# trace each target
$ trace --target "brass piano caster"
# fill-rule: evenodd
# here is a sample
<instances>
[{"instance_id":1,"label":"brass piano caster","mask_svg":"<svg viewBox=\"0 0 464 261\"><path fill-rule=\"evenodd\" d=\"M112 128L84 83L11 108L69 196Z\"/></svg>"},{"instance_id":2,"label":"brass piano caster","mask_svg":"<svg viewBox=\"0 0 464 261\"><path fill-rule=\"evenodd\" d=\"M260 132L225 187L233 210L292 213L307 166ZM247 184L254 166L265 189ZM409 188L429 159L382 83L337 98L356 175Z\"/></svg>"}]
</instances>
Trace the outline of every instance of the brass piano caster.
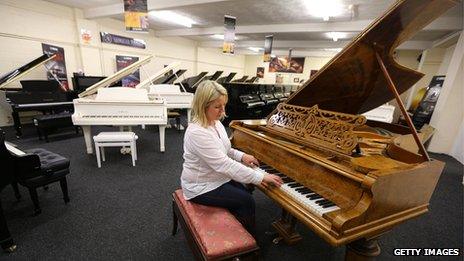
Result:
<instances>
[{"instance_id":1,"label":"brass piano caster","mask_svg":"<svg viewBox=\"0 0 464 261\"><path fill-rule=\"evenodd\" d=\"M130 147L124 147L120 149L120 153L124 155L126 154L130 154L131 152L131 151Z\"/></svg>"},{"instance_id":2,"label":"brass piano caster","mask_svg":"<svg viewBox=\"0 0 464 261\"><path fill-rule=\"evenodd\" d=\"M283 237L279 237L281 236L277 237L272 240L273 244L278 245L283 239Z\"/></svg>"}]
</instances>

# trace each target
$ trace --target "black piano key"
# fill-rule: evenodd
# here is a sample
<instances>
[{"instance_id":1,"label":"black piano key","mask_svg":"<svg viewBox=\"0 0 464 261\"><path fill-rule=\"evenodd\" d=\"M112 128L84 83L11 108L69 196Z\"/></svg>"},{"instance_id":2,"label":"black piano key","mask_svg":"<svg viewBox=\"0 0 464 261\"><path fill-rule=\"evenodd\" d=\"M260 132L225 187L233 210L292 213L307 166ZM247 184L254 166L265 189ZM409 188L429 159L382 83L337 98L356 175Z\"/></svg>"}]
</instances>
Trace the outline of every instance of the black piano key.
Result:
<instances>
[{"instance_id":1,"label":"black piano key","mask_svg":"<svg viewBox=\"0 0 464 261\"><path fill-rule=\"evenodd\" d=\"M330 203L322 206L323 208L327 208L332 206L336 206L335 205L334 203Z\"/></svg>"},{"instance_id":2,"label":"black piano key","mask_svg":"<svg viewBox=\"0 0 464 261\"><path fill-rule=\"evenodd\" d=\"M286 177L282 179L284 183L289 183L294 182L294 180L288 177Z\"/></svg>"},{"instance_id":3,"label":"black piano key","mask_svg":"<svg viewBox=\"0 0 464 261\"><path fill-rule=\"evenodd\" d=\"M313 192L312 192L310 193L305 197L309 198L315 195L319 195Z\"/></svg>"},{"instance_id":4,"label":"black piano key","mask_svg":"<svg viewBox=\"0 0 464 261\"><path fill-rule=\"evenodd\" d=\"M300 187L303 186L299 183L295 183L293 184L289 184L289 187L294 188Z\"/></svg>"},{"instance_id":5,"label":"black piano key","mask_svg":"<svg viewBox=\"0 0 464 261\"><path fill-rule=\"evenodd\" d=\"M324 198L320 195L316 194L314 195L309 197L309 199L313 200L321 198Z\"/></svg>"},{"instance_id":6,"label":"black piano key","mask_svg":"<svg viewBox=\"0 0 464 261\"><path fill-rule=\"evenodd\" d=\"M321 199L319 200L318 200L314 203L321 205L321 206L327 203L330 203L331 201L327 199Z\"/></svg>"}]
</instances>

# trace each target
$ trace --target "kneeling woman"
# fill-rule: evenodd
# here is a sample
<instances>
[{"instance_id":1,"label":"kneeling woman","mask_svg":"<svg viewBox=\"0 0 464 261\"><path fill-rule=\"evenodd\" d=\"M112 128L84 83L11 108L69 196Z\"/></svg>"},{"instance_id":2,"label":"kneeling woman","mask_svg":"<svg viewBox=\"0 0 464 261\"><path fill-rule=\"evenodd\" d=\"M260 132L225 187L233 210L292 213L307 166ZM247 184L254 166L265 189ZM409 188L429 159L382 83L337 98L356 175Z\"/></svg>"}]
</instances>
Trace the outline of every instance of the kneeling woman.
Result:
<instances>
[{"instance_id":1,"label":"kneeling woman","mask_svg":"<svg viewBox=\"0 0 464 261\"><path fill-rule=\"evenodd\" d=\"M255 202L250 192L242 185L251 183L256 185L262 183L279 187L283 183L278 175L266 174L255 170L251 167L257 167L259 163L255 157L232 148L225 129L220 121L225 115L225 106L228 98L226 89L218 83L211 81L205 81L199 85L193 98L192 111L192 121L185 132L184 141L184 160L181 181L183 192L185 198L199 204L221 207L228 209L245 227L250 233L254 234L255 222Z\"/></svg>"}]
</instances>

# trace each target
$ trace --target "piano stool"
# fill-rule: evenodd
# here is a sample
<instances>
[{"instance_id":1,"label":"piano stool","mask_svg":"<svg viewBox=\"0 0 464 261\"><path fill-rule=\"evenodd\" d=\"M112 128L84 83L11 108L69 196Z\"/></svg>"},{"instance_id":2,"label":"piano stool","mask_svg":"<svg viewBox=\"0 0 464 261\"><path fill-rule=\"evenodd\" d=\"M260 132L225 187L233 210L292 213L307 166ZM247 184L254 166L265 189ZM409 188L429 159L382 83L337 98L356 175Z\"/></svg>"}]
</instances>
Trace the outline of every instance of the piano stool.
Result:
<instances>
[{"instance_id":1,"label":"piano stool","mask_svg":"<svg viewBox=\"0 0 464 261\"><path fill-rule=\"evenodd\" d=\"M31 159L31 161L39 161L39 168L34 168L34 170L30 172L24 172L16 181L21 185L27 187L34 205L34 216L40 214L41 210L38 199L37 188L40 187L45 187L54 182L60 182L60 184L65 204L69 202L68 190L67 186L66 175L70 173L69 169L70 163L69 159L57 154L41 148L34 148L36 149L25 150L26 154L36 155L36 160ZM19 200L20 196L15 183L14 182L13 187L15 190L16 196Z\"/></svg>"},{"instance_id":2,"label":"piano stool","mask_svg":"<svg viewBox=\"0 0 464 261\"><path fill-rule=\"evenodd\" d=\"M105 161L105 156L104 147L116 147L123 146L121 147L129 146L132 158L132 165L135 166L135 162L137 159L136 141L139 137L133 132L100 132L99 134L93 137L95 144L96 155L98 167L99 169L101 166L100 151L101 149L101 156L103 161Z\"/></svg>"},{"instance_id":3,"label":"piano stool","mask_svg":"<svg viewBox=\"0 0 464 261\"><path fill-rule=\"evenodd\" d=\"M173 226L172 235L174 236L177 231L177 226L179 221L196 260L258 260L259 256L259 248L255 240L234 216L228 210L221 208L202 205L185 200L181 189L177 189L172 195L173 199L172 205L173 209Z\"/></svg>"},{"instance_id":4,"label":"piano stool","mask_svg":"<svg viewBox=\"0 0 464 261\"><path fill-rule=\"evenodd\" d=\"M33 118L33 122L36 127L38 135L40 140L44 137L46 142L49 142L48 137L49 133L54 130L61 128L70 127L74 125L71 118L72 113L68 112L62 112L64 113L55 114L39 115ZM79 126L75 126L76 133L79 134L78 127Z\"/></svg>"}]
</instances>

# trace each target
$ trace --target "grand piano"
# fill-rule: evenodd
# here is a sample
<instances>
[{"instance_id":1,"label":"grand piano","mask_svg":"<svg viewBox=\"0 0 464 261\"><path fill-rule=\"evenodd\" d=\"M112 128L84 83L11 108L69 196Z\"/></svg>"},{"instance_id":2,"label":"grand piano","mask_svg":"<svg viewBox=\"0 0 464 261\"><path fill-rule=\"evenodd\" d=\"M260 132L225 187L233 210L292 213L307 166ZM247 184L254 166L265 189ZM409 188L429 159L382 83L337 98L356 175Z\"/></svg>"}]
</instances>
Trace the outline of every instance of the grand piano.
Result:
<instances>
[{"instance_id":1,"label":"grand piano","mask_svg":"<svg viewBox=\"0 0 464 261\"><path fill-rule=\"evenodd\" d=\"M282 208L282 217L272 224L279 235L274 242L282 240L291 245L302 239L294 228L299 221L332 246L347 245L346 258L351 259L372 257L381 254L377 241L379 237L407 220L423 215L428 211L429 202L445 164L430 158L420 140L399 96L421 78L423 74L397 64L392 55L395 48L458 2L451 0L402 0L396 2L389 10L360 34L314 76L263 120L233 121L230 126L232 131L231 143L234 147L253 155L261 162L260 170L280 175L285 182L280 188L259 186L259 189ZM387 123L368 121L361 114L386 103L395 98L409 126L405 127ZM419 151L408 151L399 141L402 136L412 133Z\"/></svg>"},{"instance_id":2,"label":"grand piano","mask_svg":"<svg viewBox=\"0 0 464 261\"><path fill-rule=\"evenodd\" d=\"M187 109L187 114L188 122L190 122L190 114L193 98L193 93L187 92L183 87L183 85L165 84L155 84L159 78L162 74L159 72L148 78L139 84L134 88L139 89L144 89L148 90L148 95L150 99L156 99L158 96L166 100L166 105L168 109ZM181 64L177 62L174 62L165 67L163 71L167 70L172 71ZM182 87L183 91L180 91Z\"/></svg>"},{"instance_id":3,"label":"grand piano","mask_svg":"<svg viewBox=\"0 0 464 261\"><path fill-rule=\"evenodd\" d=\"M7 89L5 92L6 98L12 109L12 116L17 137L22 136L22 124L19 116L19 112L24 111L40 111L44 113L50 113L59 112L65 110L70 110L73 108L72 104L72 100L74 97L74 92L70 91L65 92L58 81L52 80L29 80L25 81L21 81L22 89L18 90ZM53 59L54 57L44 53L43 55L24 65L0 77L0 89L6 89L6 85L7 85L17 80L26 75L34 69L41 65L45 65L45 63Z\"/></svg>"},{"instance_id":4,"label":"grand piano","mask_svg":"<svg viewBox=\"0 0 464 261\"><path fill-rule=\"evenodd\" d=\"M165 136L165 128L167 124L167 109L165 100L158 97L153 99L149 99L147 90L127 87L119 87L105 88L122 78L130 74L151 60L151 55L136 62L89 87L83 92L79 94L79 98L74 100L74 113L72 116L72 120L75 125L81 126L83 131L87 153L89 154L93 153L91 130L91 126L100 125L132 126L137 125L159 125L160 152L164 152L165 148L164 138ZM171 68L166 68L157 73L158 77L166 72Z\"/></svg>"}]
</instances>

